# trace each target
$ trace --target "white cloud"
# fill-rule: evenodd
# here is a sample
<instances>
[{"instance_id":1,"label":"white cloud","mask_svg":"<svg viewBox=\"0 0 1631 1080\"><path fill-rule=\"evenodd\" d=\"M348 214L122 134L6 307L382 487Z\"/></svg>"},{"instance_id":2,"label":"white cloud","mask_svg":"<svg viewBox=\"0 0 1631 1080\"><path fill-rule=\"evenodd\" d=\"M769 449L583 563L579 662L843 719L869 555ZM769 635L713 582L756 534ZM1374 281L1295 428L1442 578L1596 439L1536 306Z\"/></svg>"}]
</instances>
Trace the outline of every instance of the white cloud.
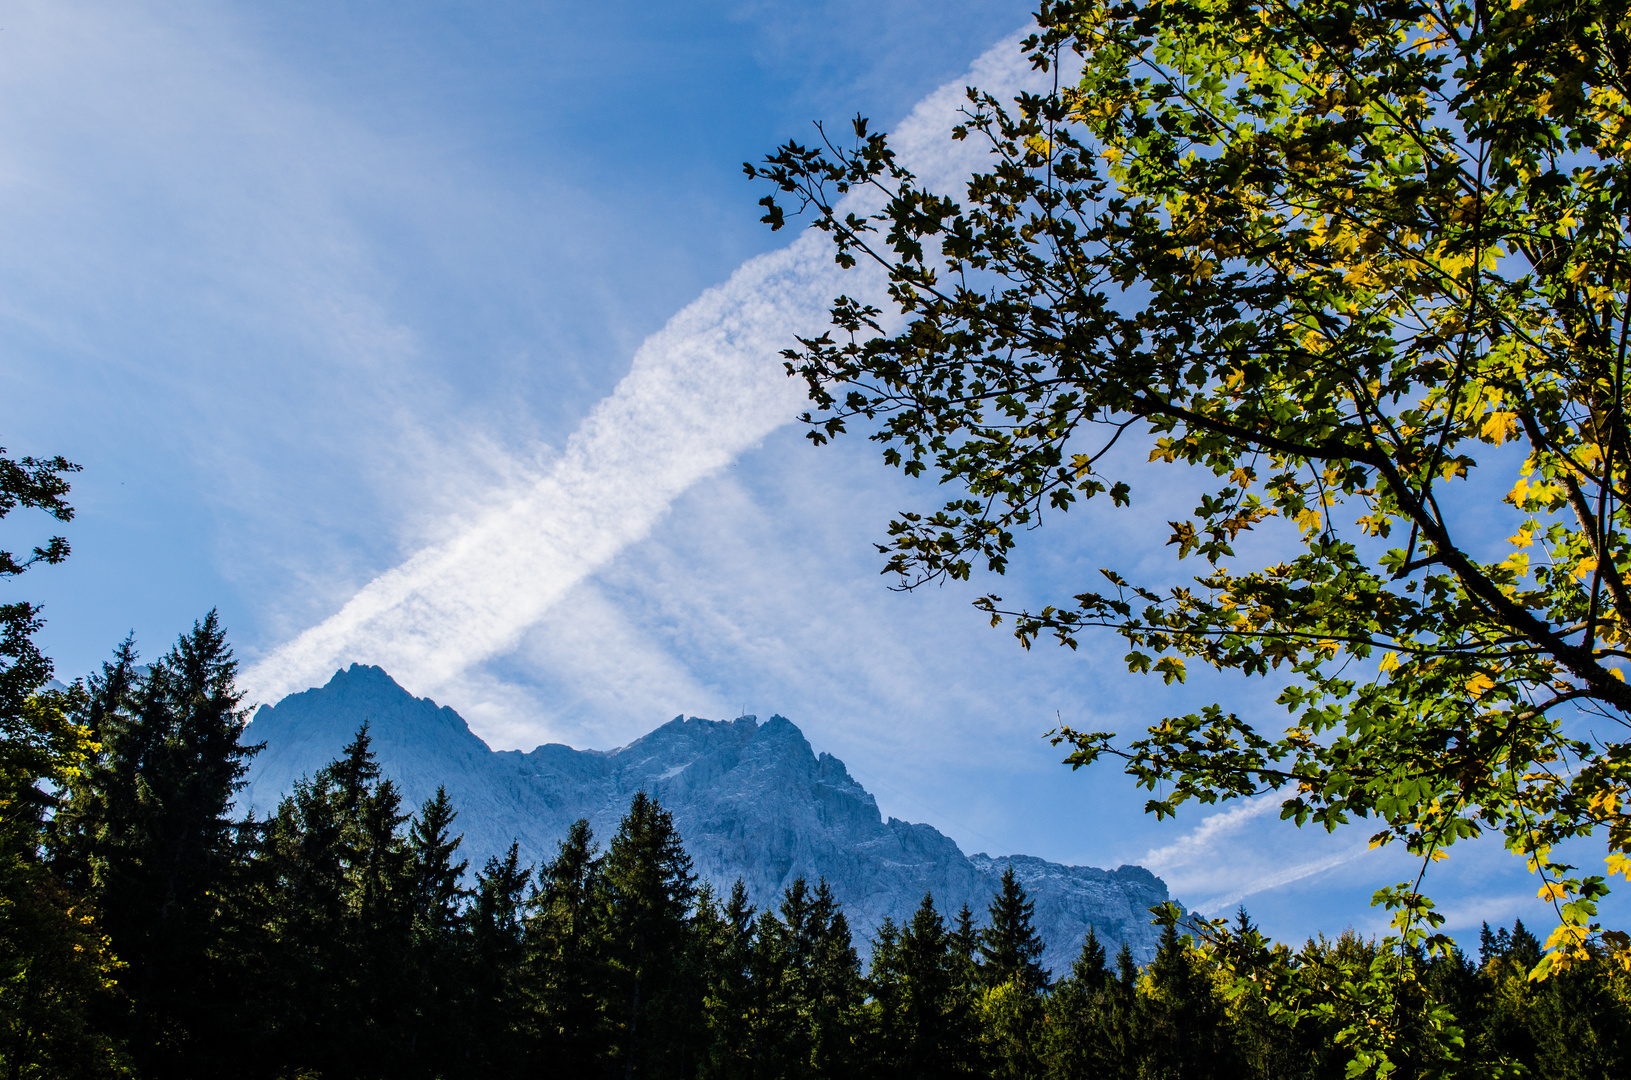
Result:
<instances>
[{"instance_id":1,"label":"white cloud","mask_svg":"<svg viewBox=\"0 0 1631 1080\"><path fill-rule=\"evenodd\" d=\"M1195 910L1206 915L1215 915L1228 912L1246 898L1302 880L1351 862L1363 856L1369 849L1368 843L1360 843L1335 853L1249 878L1226 892L1197 901L1193 905Z\"/></svg>"},{"instance_id":2,"label":"white cloud","mask_svg":"<svg viewBox=\"0 0 1631 1080\"><path fill-rule=\"evenodd\" d=\"M1272 792L1251 798L1237 806L1206 816L1199 825L1173 843L1149 850L1140 863L1160 874L1174 868L1212 860L1220 842L1238 832L1248 823L1278 809L1280 801Z\"/></svg>"},{"instance_id":3,"label":"white cloud","mask_svg":"<svg viewBox=\"0 0 1631 1080\"><path fill-rule=\"evenodd\" d=\"M579 581L647 533L674 497L788 420L798 409L797 388L766 360L794 334L819 326L811 288L830 279L830 258L817 236L808 235L784 250L754 259L685 309L638 350L630 374L591 412L548 471L451 537L370 582L335 615L271 653L246 671L243 685L260 700L270 700L317 683L351 660L380 664L414 687L432 691L480 660L513 649L522 633Z\"/></svg>"},{"instance_id":4,"label":"white cloud","mask_svg":"<svg viewBox=\"0 0 1631 1080\"><path fill-rule=\"evenodd\" d=\"M1138 862L1165 878L1176 896L1204 916L1225 913L1247 898L1303 880L1355 861L1369 850L1368 841L1352 843L1346 830L1334 835L1315 828L1297 829L1280 821L1277 814L1284 797L1272 792L1250 798L1229 809L1207 815L1174 842L1148 850ZM1310 849L1326 849L1309 859Z\"/></svg>"},{"instance_id":5,"label":"white cloud","mask_svg":"<svg viewBox=\"0 0 1631 1080\"><path fill-rule=\"evenodd\" d=\"M863 296L880 294L882 276L872 269L840 276L822 234L808 233L785 249L755 258L689 305L638 349L628 376L589 413L557 459L536 477L489 500L497 505L361 588L337 613L264 656L244 672L243 684L253 698L266 701L323 681L335 669L353 661L378 663L421 694L449 685L472 666L515 649L524 634L576 585L650 531L675 497L796 416L802 400L798 383L786 378L776 357L796 334L819 331L832 296L841 291ZM946 139L968 81L1004 94L1036 81L1010 37L977 60L966 77L931 94L893 134L900 156L932 184L946 188L978 162L978 148Z\"/></svg>"}]
</instances>

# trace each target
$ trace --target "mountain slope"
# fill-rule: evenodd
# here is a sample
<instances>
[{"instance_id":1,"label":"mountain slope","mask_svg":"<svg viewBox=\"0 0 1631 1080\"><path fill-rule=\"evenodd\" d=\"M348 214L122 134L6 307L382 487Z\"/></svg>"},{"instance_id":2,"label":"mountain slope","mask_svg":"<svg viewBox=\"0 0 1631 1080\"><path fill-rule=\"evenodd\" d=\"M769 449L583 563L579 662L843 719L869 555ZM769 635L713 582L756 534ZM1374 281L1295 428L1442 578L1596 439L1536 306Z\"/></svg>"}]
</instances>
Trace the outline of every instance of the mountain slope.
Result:
<instances>
[{"instance_id":1,"label":"mountain slope","mask_svg":"<svg viewBox=\"0 0 1631 1080\"><path fill-rule=\"evenodd\" d=\"M816 755L795 724L777 715L761 725L753 716L726 722L679 717L624 747L604 752L548 743L527 753L490 751L454 711L408 694L380 668L353 665L322 686L259 709L245 737L266 746L252 764L243 800L265 816L297 781L332 760L366 720L383 772L399 785L409 806L416 806L444 784L460 813L465 855L476 865L518 841L525 861L548 859L574 819L587 818L602 843L609 840L635 791L645 789L671 811L699 874L724 892L740 876L757 905L772 904L796 877L829 881L860 939L870 936L886 915L903 922L928 891L948 916L966 902L981 917L1008 864L1036 901L1035 922L1048 945L1045 961L1062 976L1090 924L1112 945L1124 939L1143 957L1155 944L1147 908L1168 898L1164 884L1145 869L1128 865L1112 871L1056 864L1028 856L965 856L953 841L930 826L882 818L874 798L829 754Z\"/></svg>"}]
</instances>

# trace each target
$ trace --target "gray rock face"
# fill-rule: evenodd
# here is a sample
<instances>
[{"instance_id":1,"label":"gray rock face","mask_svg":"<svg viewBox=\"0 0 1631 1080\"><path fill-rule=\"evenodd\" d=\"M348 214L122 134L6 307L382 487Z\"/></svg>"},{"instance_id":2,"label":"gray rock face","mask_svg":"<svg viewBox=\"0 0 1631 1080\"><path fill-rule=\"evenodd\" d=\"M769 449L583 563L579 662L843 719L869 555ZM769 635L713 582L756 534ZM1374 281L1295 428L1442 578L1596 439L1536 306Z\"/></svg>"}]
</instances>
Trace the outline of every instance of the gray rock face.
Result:
<instances>
[{"instance_id":1,"label":"gray rock face","mask_svg":"<svg viewBox=\"0 0 1631 1080\"><path fill-rule=\"evenodd\" d=\"M678 717L625 747L603 752L550 743L528 752L492 752L450 708L411 696L378 667L351 666L324 685L258 710L245 738L266 746L254 759L241 800L264 817L304 777L333 760L366 720L382 771L399 786L409 807L420 804L444 784L458 811L464 854L475 866L518 841L524 860L538 863L551 857L573 821L586 817L602 844L610 840L635 791L646 790L672 812L698 874L724 892L740 876L756 905L774 904L795 878L827 879L846 912L861 949L885 917L907 920L928 891L948 918L966 902L979 920L1009 864L1035 902L1035 924L1047 943L1046 964L1063 976L1091 924L1112 951L1125 939L1141 960L1152 954L1156 938L1147 908L1169 899L1164 883L1144 868L1126 865L1111 871L1051 863L1031 856L965 856L953 841L930 826L882 818L874 798L829 754L816 755L797 727L779 715L762 724L749 715L730 722Z\"/></svg>"}]
</instances>

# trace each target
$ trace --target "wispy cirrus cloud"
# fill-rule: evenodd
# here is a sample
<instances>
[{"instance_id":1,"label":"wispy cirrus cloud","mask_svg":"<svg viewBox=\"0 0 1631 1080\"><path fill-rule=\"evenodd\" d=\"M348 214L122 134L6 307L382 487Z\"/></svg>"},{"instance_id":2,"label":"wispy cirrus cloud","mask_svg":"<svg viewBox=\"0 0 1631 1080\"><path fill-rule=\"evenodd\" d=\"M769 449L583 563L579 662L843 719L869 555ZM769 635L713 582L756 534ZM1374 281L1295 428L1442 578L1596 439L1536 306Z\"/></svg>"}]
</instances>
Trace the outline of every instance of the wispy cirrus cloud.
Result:
<instances>
[{"instance_id":1,"label":"wispy cirrus cloud","mask_svg":"<svg viewBox=\"0 0 1631 1080\"><path fill-rule=\"evenodd\" d=\"M1355 861L1370 849L1367 841L1352 843L1347 833L1339 839L1323 832L1290 829L1277 822L1282 796L1272 792L1252 797L1229 809L1208 815L1174 841L1148 851L1139 862L1164 877L1175 894L1195 912L1211 916L1227 912L1247 898L1298 882ZM1326 849L1309 859L1310 848Z\"/></svg>"},{"instance_id":2,"label":"wispy cirrus cloud","mask_svg":"<svg viewBox=\"0 0 1631 1080\"><path fill-rule=\"evenodd\" d=\"M354 661L378 663L421 692L435 691L475 665L515 648L523 635L574 587L651 530L677 496L792 419L800 409L801 389L782 372L778 354L798 334L819 332L834 294L880 295L883 276L872 269L840 275L823 234L808 233L784 249L754 258L685 308L637 349L630 371L611 394L594 406L557 458L539 474L484 500L489 509L451 528L447 537L369 582L333 615L270 652L243 673L250 695L266 702L322 681L336 668ZM969 82L1003 96L1034 87L1040 78L1022 59L1015 35L989 50L958 80L929 95L892 134L899 156L932 186L952 187L979 162L979 148L947 139Z\"/></svg>"},{"instance_id":3,"label":"wispy cirrus cloud","mask_svg":"<svg viewBox=\"0 0 1631 1080\"><path fill-rule=\"evenodd\" d=\"M1329 855L1296 863L1290 866L1251 876L1223 893L1197 900L1193 905L1195 911L1211 916L1227 912L1247 898L1303 880L1352 862L1365 854L1369 849L1368 843L1361 842Z\"/></svg>"},{"instance_id":4,"label":"wispy cirrus cloud","mask_svg":"<svg viewBox=\"0 0 1631 1080\"><path fill-rule=\"evenodd\" d=\"M417 687L438 688L472 664L515 647L522 634L573 586L649 531L675 497L791 418L798 408L798 389L768 360L795 334L815 330L822 314L814 299L831 290L830 254L813 233L778 252L756 258L686 308L636 352L632 369L610 396L597 404L548 469L453 535L371 581L332 616L247 669L244 680L251 693L266 702L320 682L337 667L353 661L376 663Z\"/></svg>"}]
</instances>

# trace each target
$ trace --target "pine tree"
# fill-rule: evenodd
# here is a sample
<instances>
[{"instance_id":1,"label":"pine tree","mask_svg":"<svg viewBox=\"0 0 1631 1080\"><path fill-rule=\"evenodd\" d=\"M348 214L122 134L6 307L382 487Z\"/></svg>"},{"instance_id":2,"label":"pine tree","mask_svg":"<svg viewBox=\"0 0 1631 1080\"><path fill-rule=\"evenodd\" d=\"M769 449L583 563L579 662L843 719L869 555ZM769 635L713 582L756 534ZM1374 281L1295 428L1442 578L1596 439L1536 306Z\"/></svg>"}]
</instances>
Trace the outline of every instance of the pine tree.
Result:
<instances>
[{"instance_id":1,"label":"pine tree","mask_svg":"<svg viewBox=\"0 0 1631 1080\"><path fill-rule=\"evenodd\" d=\"M601 861L588 821L579 819L558 846L557 856L540 870L538 889L529 901L524 936L525 953L524 982L535 1032L533 1044L540 1061L558 1065L564 1075L590 1076L603 1069L611 1051L610 1018L607 1011L612 991L606 940L606 900Z\"/></svg>"},{"instance_id":2,"label":"pine tree","mask_svg":"<svg viewBox=\"0 0 1631 1080\"><path fill-rule=\"evenodd\" d=\"M421 895L419 870L402 825L409 820L394 784L382 778L365 724L336 760L309 780L302 780L266 825L262 845L278 947L282 1009L276 1046L285 1056L284 1071L355 1077L408 1075L416 1069L415 1011L419 995L415 925L416 899Z\"/></svg>"},{"instance_id":3,"label":"pine tree","mask_svg":"<svg viewBox=\"0 0 1631 1080\"><path fill-rule=\"evenodd\" d=\"M817 1077L845 1077L854 1075L864 1057L857 1046L860 1035L860 1014L864 992L859 962L846 918L824 878L818 883L802 933L809 941L809 963L805 971L802 998L810 1029L809 1075Z\"/></svg>"},{"instance_id":4,"label":"pine tree","mask_svg":"<svg viewBox=\"0 0 1631 1080\"><path fill-rule=\"evenodd\" d=\"M1050 973L1041 967L1039 961L1045 947L1032 924L1034 902L1029 899L1010 865L1005 869L999 889L988 908L989 922L978 934L979 970L980 982L988 988L1011 982L1027 994L1040 993L1048 984Z\"/></svg>"},{"instance_id":5,"label":"pine tree","mask_svg":"<svg viewBox=\"0 0 1631 1080\"><path fill-rule=\"evenodd\" d=\"M348 932L352 935L357 965L353 984L358 1017L369 1037L354 1041L351 1061L357 1075L399 1076L409 1074L416 1047L414 1037L414 907L416 879L414 861L402 828L410 816L402 812L400 793L391 779L381 779L363 796L346 831L350 906L353 913Z\"/></svg>"},{"instance_id":6,"label":"pine tree","mask_svg":"<svg viewBox=\"0 0 1631 1080\"><path fill-rule=\"evenodd\" d=\"M738 877L722 909L707 884L700 891L693 923L698 946L704 960L705 995L703 1009L708 1044L700 1063L699 1074L712 1080L747 1080L755 1075L752 1031L755 1005L753 980L755 908L748 902L745 884Z\"/></svg>"},{"instance_id":7,"label":"pine tree","mask_svg":"<svg viewBox=\"0 0 1631 1080\"><path fill-rule=\"evenodd\" d=\"M222 1067L221 1054L236 1055L233 1043L249 998L226 962L223 891L231 887L246 846L231 809L254 748L239 743L247 720L234 684L236 665L216 613L211 611L137 682L130 677L134 650L126 643L100 685L93 684L90 706L104 752L74 784L59 831L59 851L95 889L115 951L128 966L118 981L132 1003L131 1048L143 1068L178 1076L205 1075Z\"/></svg>"},{"instance_id":8,"label":"pine tree","mask_svg":"<svg viewBox=\"0 0 1631 1080\"><path fill-rule=\"evenodd\" d=\"M338 1041L340 990L349 962L345 922L345 884L343 854L340 841L342 822L330 780L323 774L312 780L302 778L262 829L261 856L272 922L271 933L277 944L272 977L261 990L274 1019L278 1062L292 1075L330 1060L329 1047Z\"/></svg>"},{"instance_id":9,"label":"pine tree","mask_svg":"<svg viewBox=\"0 0 1631 1080\"><path fill-rule=\"evenodd\" d=\"M1111 1041L1107 1031L1113 981L1106 967L1106 953L1091 926L1068 975L1055 986L1050 999L1045 1046L1046 1075L1058 1078L1085 1076L1114 1076Z\"/></svg>"},{"instance_id":10,"label":"pine tree","mask_svg":"<svg viewBox=\"0 0 1631 1080\"><path fill-rule=\"evenodd\" d=\"M1533 970L1540 959L1542 951L1538 939L1526 929L1521 919L1514 922L1510 937L1510 941L1502 957L1526 975Z\"/></svg>"},{"instance_id":11,"label":"pine tree","mask_svg":"<svg viewBox=\"0 0 1631 1080\"><path fill-rule=\"evenodd\" d=\"M925 1077L943 1077L978 1074L981 1064L967 985L960 980L962 966L956 939L934 907L932 897L927 894L909 923L896 935L893 926L886 921L875 949L869 983L879 1008L878 1064L895 1074Z\"/></svg>"},{"instance_id":12,"label":"pine tree","mask_svg":"<svg viewBox=\"0 0 1631 1080\"><path fill-rule=\"evenodd\" d=\"M1238 1069L1224 1004L1213 983L1208 958L1194 949L1187 936L1180 936L1174 923L1168 923L1149 971L1149 993L1138 996L1138 1028L1144 1048L1148 1076L1173 1080L1203 1080L1236 1077Z\"/></svg>"},{"instance_id":13,"label":"pine tree","mask_svg":"<svg viewBox=\"0 0 1631 1080\"><path fill-rule=\"evenodd\" d=\"M463 838L451 832L456 813L444 787L439 785L434 795L424 803L409 827L407 850L410 864L411 971L415 998L411 1007L410 1046L425 1070L434 1075L447 1075L469 1034L461 1030L469 972L465 964L469 946L464 906L471 892L460 884L469 862L453 860Z\"/></svg>"},{"instance_id":14,"label":"pine tree","mask_svg":"<svg viewBox=\"0 0 1631 1080\"><path fill-rule=\"evenodd\" d=\"M1624 984L1624 971L1614 972L1612 960L1594 954L1536 984L1524 978L1521 992L1530 998L1525 1019L1534 1056L1524 1061L1536 1077L1624 1077L1631 1074L1631 995ZM1515 926L1512 936L1516 946L1520 930Z\"/></svg>"},{"instance_id":15,"label":"pine tree","mask_svg":"<svg viewBox=\"0 0 1631 1080\"><path fill-rule=\"evenodd\" d=\"M748 1037L752 1046L752 1075L797 1078L847 1075L859 1063L854 1046L863 992L858 963L845 918L825 880L812 890L801 877L785 890L777 917L766 911L754 924L750 977L752 988Z\"/></svg>"},{"instance_id":16,"label":"pine tree","mask_svg":"<svg viewBox=\"0 0 1631 1080\"><path fill-rule=\"evenodd\" d=\"M1623 975L1615 975L1612 960L1592 954L1538 982L1528 977L1540 950L1536 938L1518 920L1511 929L1482 927L1476 1011L1464 1019L1469 1043L1485 1061L1507 1059L1524 1067L1530 1075L1550 1077L1619 1077L1631 1071L1631 996L1624 991Z\"/></svg>"},{"instance_id":17,"label":"pine tree","mask_svg":"<svg viewBox=\"0 0 1631 1080\"><path fill-rule=\"evenodd\" d=\"M1320 1008L1287 1012L1278 1008L1284 1002L1281 990L1290 980L1291 954L1285 947L1272 948L1242 907L1237 908L1234 925L1225 931L1220 927L1211 952L1212 962L1221 965L1236 989L1230 1007L1233 1040L1245 1075L1271 1077L1326 1076L1332 1071L1320 1063L1328 1057L1338 1028ZM1339 1062L1335 1074L1343 1073Z\"/></svg>"},{"instance_id":18,"label":"pine tree","mask_svg":"<svg viewBox=\"0 0 1631 1080\"><path fill-rule=\"evenodd\" d=\"M466 917L470 939L466 1002L469 1010L460 1056L468 1073L504 1076L521 1074L527 1062L529 1028L524 988L526 888L532 876L531 867L520 867L518 844L512 843L504 858L490 857L477 876L474 897Z\"/></svg>"},{"instance_id":19,"label":"pine tree","mask_svg":"<svg viewBox=\"0 0 1631 1080\"><path fill-rule=\"evenodd\" d=\"M606 939L615 983L607 1011L616 1031L615 1054L623 1076L684 1072L686 1060L698 1056L700 969L694 956L688 920L696 894L695 878L670 813L643 791L636 794L606 853L602 870L607 906Z\"/></svg>"},{"instance_id":20,"label":"pine tree","mask_svg":"<svg viewBox=\"0 0 1631 1080\"><path fill-rule=\"evenodd\" d=\"M1138 968L1132 954L1130 947L1127 942L1123 941L1118 951L1116 959L1116 971L1118 987L1126 994L1131 995L1135 988L1138 975Z\"/></svg>"},{"instance_id":21,"label":"pine tree","mask_svg":"<svg viewBox=\"0 0 1631 1080\"><path fill-rule=\"evenodd\" d=\"M1500 959L1504 953L1506 945L1497 941L1497 937L1486 920L1482 922L1480 933L1479 969L1487 968L1491 962ZM1503 927L1501 934L1506 933Z\"/></svg>"},{"instance_id":22,"label":"pine tree","mask_svg":"<svg viewBox=\"0 0 1631 1080\"><path fill-rule=\"evenodd\" d=\"M752 986L749 1037L752 1054L752 1075L759 1077L791 1077L800 1075L806 1033L800 1016L798 955L794 932L767 909L761 912L754 924L752 952L749 972ZM796 903L804 898L804 889L799 887Z\"/></svg>"}]
</instances>

